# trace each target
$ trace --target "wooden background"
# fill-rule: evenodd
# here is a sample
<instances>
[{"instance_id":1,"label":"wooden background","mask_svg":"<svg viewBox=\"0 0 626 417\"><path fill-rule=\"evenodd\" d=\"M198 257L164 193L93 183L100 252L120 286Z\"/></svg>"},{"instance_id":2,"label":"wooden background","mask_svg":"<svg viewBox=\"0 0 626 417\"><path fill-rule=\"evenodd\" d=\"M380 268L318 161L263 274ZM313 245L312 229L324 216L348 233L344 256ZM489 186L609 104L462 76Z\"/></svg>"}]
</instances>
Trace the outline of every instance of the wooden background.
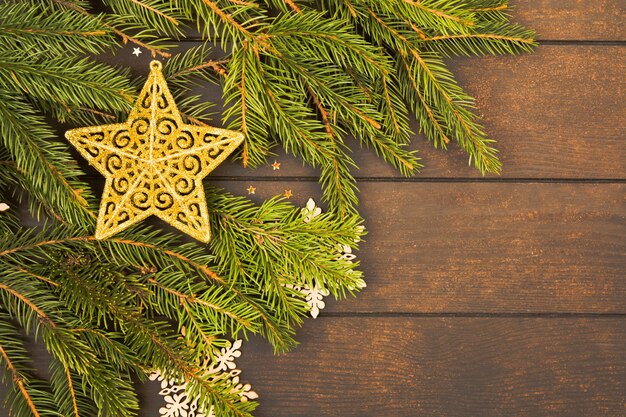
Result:
<instances>
[{"instance_id":1,"label":"wooden background","mask_svg":"<svg viewBox=\"0 0 626 417\"><path fill-rule=\"evenodd\" d=\"M358 255L369 286L355 299L330 302L317 320L308 320L298 334L301 345L293 352L276 358L262 339L246 343L239 362L244 377L260 395L259 417L300 416L626 416L626 94L626 1L531 0L515 2L514 20L538 30L541 45L534 55L455 59L451 65L461 84L475 96L489 133L498 140L505 169L501 177L485 177L467 166L466 157L459 152L435 151L421 136L414 140L426 166L416 178L402 179L367 151L357 153L362 210L369 233ZM253 174L237 168L220 169L211 179L237 193L254 184L261 199L291 188L299 205L319 193L314 173L281 156L281 170L260 169Z\"/></svg>"},{"instance_id":2,"label":"wooden background","mask_svg":"<svg viewBox=\"0 0 626 417\"><path fill-rule=\"evenodd\" d=\"M244 381L251 383L261 399L257 417L330 416L353 417L437 416L626 416L626 100L624 95L626 52L626 1L534 0L515 2L515 20L539 31L541 45L533 55L455 59L450 63L461 84L475 96L489 134L497 139L505 169L501 176L480 177L460 151L435 151L422 136L414 140L425 167L419 176L403 179L368 151L356 152L362 211L369 233L358 254L369 286L355 299L330 302L317 320L309 319L298 333L299 347L293 352L276 358L266 342L256 338L245 344L239 363ZM303 206L309 197L320 198L316 172L281 154L279 172L266 167L250 171L232 163L220 167L206 180L243 196L248 185L256 186L258 202L291 188L294 202ZM162 402L156 385L143 387L143 416L156 417ZM145 74L148 54L135 59L130 46L116 57ZM209 90L207 98L219 102L220 89Z\"/></svg>"},{"instance_id":3,"label":"wooden background","mask_svg":"<svg viewBox=\"0 0 626 417\"><path fill-rule=\"evenodd\" d=\"M626 0L520 0L515 2L514 20L538 30L541 45L533 55L453 59L451 66L462 85L475 96L489 134L497 140L504 166L503 175L483 177L468 165L466 156L455 150L434 150L423 137L415 137L414 148L419 149L425 168L416 178L402 178L367 151L356 151L363 214L369 233L358 254L369 286L355 299L330 302L317 320L309 319L298 333L299 346L294 352L276 357L266 342L254 338L245 344L238 364L243 370L242 378L261 396L257 417L306 416L376 417L421 416L626 416L626 94ZM281 154L279 172L266 167L250 171L232 163L221 166L206 180L243 196L248 185L256 186L258 202L291 188L295 204L304 205L310 196L320 200L316 172ZM156 417L163 403L156 384L142 386L142 417ZM148 53L134 58L128 45L112 61L135 67L138 75L147 73ZM219 100L220 90L207 91L207 99Z\"/></svg>"}]
</instances>

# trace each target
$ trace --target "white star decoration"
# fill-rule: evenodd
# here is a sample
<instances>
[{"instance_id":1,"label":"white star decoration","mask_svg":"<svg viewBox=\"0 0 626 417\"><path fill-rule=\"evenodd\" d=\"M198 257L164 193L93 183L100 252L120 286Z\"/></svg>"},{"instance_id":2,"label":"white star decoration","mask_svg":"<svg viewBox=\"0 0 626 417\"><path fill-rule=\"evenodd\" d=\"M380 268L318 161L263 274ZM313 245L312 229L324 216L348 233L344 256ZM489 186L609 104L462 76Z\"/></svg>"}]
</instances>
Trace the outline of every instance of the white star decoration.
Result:
<instances>
[{"instance_id":1,"label":"white star decoration","mask_svg":"<svg viewBox=\"0 0 626 417\"><path fill-rule=\"evenodd\" d=\"M138 47L134 48L134 49L132 53L133 54L138 57L142 52L140 48Z\"/></svg>"}]
</instances>

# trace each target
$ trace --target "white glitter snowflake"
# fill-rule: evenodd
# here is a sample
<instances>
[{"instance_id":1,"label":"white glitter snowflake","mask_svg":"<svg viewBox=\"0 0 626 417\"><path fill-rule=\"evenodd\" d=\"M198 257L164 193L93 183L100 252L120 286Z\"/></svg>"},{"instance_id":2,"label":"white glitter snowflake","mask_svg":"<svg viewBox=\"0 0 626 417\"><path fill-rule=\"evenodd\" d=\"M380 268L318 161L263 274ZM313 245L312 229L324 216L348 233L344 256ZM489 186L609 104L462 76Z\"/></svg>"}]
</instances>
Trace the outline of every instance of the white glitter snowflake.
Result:
<instances>
[{"instance_id":1,"label":"white glitter snowflake","mask_svg":"<svg viewBox=\"0 0 626 417\"><path fill-rule=\"evenodd\" d=\"M285 284L284 286L288 288L293 289L300 292L305 296L305 300L309 306L310 312L311 317L316 318L319 314L320 310L325 307L325 302L323 301L323 297L328 296L329 292L327 289L321 288L317 284L312 288L306 284L300 285Z\"/></svg>"}]
</instances>

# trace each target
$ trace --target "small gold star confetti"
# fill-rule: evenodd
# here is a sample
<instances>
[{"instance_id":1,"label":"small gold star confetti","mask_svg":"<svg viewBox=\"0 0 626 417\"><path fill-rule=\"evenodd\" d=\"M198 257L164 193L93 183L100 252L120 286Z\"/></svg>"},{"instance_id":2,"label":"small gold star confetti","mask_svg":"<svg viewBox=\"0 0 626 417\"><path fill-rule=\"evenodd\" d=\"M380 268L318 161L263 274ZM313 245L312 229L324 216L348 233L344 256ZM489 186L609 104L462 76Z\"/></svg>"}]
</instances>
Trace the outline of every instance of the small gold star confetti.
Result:
<instances>
[{"instance_id":1,"label":"small gold star confetti","mask_svg":"<svg viewBox=\"0 0 626 417\"><path fill-rule=\"evenodd\" d=\"M161 72L162 64L158 61L152 61L148 78L126 122L122 123L79 128L67 131L65 136L77 149L106 179L98 216L95 237L99 239L107 238L152 215L156 216L200 241L207 242L210 238L210 226L202 179L230 155L244 140L243 133L206 126L185 125Z\"/></svg>"},{"instance_id":2,"label":"small gold star confetti","mask_svg":"<svg viewBox=\"0 0 626 417\"><path fill-rule=\"evenodd\" d=\"M250 186L247 188L248 194L255 194L256 188L252 186Z\"/></svg>"},{"instance_id":3,"label":"small gold star confetti","mask_svg":"<svg viewBox=\"0 0 626 417\"><path fill-rule=\"evenodd\" d=\"M273 170L278 170L280 169L280 165L281 165L279 162L275 161L274 162L271 166L272 166Z\"/></svg>"},{"instance_id":4,"label":"small gold star confetti","mask_svg":"<svg viewBox=\"0 0 626 417\"><path fill-rule=\"evenodd\" d=\"M292 197L293 195L292 191L290 190L285 190L285 191L283 195L284 197L288 199Z\"/></svg>"}]
</instances>

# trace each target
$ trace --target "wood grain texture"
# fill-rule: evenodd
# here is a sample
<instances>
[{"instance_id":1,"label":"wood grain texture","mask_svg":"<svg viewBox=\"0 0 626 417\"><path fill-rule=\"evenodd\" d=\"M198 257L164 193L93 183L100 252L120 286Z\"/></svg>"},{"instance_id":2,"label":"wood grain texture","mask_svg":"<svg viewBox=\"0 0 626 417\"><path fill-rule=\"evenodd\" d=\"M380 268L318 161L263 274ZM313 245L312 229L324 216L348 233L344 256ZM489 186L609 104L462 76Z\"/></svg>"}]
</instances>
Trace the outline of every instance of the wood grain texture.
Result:
<instances>
[{"instance_id":1,"label":"wood grain texture","mask_svg":"<svg viewBox=\"0 0 626 417\"><path fill-rule=\"evenodd\" d=\"M524 318L487 318L335 317L308 321L298 334L302 344L292 353L275 358L266 342L255 340L244 345L243 356L237 361L244 371L242 378L251 383L261 396L257 417L304 416L328 417L431 416L481 417L522 416L614 417L623 415L626 408L626 329L622 319Z\"/></svg>"},{"instance_id":2,"label":"wood grain texture","mask_svg":"<svg viewBox=\"0 0 626 417\"><path fill-rule=\"evenodd\" d=\"M626 27L624 23L626 16L626 7L623 1L607 0L588 1L574 0L511 0L513 21L535 29L539 35L539 39L554 40L585 41L603 41L607 40L618 41L626 41Z\"/></svg>"},{"instance_id":3,"label":"wood grain texture","mask_svg":"<svg viewBox=\"0 0 626 417\"><path fill-rule=\"evenodd\" d=\"M544 183L452 183L428 182L419 183L365 182L361 183L361 212L365 219L368 233L358 255L368 286L357 298L328 303L325 311L358 312L409 312L416 313L473 312L626 313L626 184ZM259 201L292 190L295 204L303 207L310 195L319 202L319 187L314 182L244 181L212 181L216 185L244 196L247 185L258 187L254 197Z\"/></svg>"},{"instance_id":4,"label":"wood grain texture","mask_svg":"<svg viewBox=\"0 0 626 417\"><path fill-rule=\"evenodd\" d=\"M626 184L520 184L448 183L401 184L369 183L362 185L362 212L370 232L360 254L370 285L356 303L340 303L337 308L362 311L473 311L626 312Z\"/></svg>"}]
</instances>

